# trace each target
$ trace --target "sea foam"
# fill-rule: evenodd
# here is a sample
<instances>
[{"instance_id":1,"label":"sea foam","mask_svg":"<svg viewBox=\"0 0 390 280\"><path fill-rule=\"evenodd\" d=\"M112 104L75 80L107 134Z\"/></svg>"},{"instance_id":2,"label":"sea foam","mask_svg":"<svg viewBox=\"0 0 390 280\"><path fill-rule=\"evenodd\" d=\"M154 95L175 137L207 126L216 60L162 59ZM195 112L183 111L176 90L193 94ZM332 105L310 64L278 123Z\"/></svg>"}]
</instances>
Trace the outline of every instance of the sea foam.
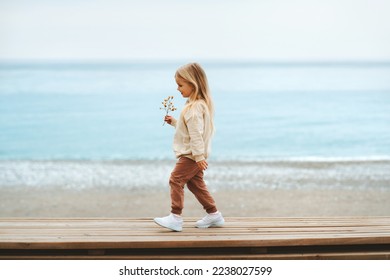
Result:
<instances>
[{"instance_id":1,"label":"sea foam","mask_svg":"<svg viewBox=\"0 0 390 280\"><path fill-rule=\"evenodd\" d=\"M211 191L221 191L225 189L302 188L390 188L390 160L348 160L344 159L322 160L318 159L314 161L306 160L271 160L247 162L241 161L209 161L209 167L205 172L205 179ZM175 165L175 161L163 160L147 161L26 161L0 161L0 188L16 188L20 187L37 188L65 188L76 189L101 188L122 188L132 190L161 190L169 188L168 182L170 174Z\"/></svg>"}]
</instances>

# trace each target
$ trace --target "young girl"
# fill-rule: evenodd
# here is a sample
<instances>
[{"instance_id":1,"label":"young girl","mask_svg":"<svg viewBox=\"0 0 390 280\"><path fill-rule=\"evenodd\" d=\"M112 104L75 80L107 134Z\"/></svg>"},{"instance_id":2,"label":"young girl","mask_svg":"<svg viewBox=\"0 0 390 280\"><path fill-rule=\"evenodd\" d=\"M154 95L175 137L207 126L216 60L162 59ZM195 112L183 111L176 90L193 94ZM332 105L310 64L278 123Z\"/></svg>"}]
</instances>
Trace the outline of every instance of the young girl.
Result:
<instances>
[{"instance_id":1,"label":"young girl","mask_svg":"<svg viewBox=\"0 0 390 280\"><path fill-rule=\"evenodd\" d=\"M181 216L184 205L184 185L186 184L188 188L202 205L208 214L196 223L196 227L201 228L220 226L224 225L224 219L221 213L217 210L215 202L208 190L203 178L203 172L208 166L207 160L210 150L210 144L214 129L213 118L213 105L206 75L204 71L200 65L196 63L190 63L179 68L176 72L175 79L178 86L178 90L187 101L185 106L182 111L178 120L170 116L165 116L165 121L176 128L173 144L174 151L178 160L174 169L171 174L169 182L171 191L171 214L162 218L155 218L154 221L161 226L176 231L182 231L183 220Z\"/></svg>"}]
</instances>

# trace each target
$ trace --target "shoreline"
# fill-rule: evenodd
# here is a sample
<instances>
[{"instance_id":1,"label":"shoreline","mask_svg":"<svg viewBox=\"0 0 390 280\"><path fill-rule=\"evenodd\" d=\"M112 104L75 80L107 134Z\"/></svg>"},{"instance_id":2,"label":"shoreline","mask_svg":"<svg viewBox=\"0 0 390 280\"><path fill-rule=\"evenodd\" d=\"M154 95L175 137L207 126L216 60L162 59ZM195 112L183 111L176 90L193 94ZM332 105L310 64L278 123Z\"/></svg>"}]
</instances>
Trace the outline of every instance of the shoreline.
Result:
<instances>
[{"instance_id":1,"label":"shoreline","mask_svg":"<svg viewBox=\"0 0 390 280\"><path fill-rule=\"evenodd\" d=\"M217 206L225 216L267 216L271 217L282 216L390 216L390 161L299 161L255 162L227 161L221 162L210 160L210 166L205 173L205 180L217 203ZM175 164L175 160L159 161L0 161L0 217L154 217L167 215L170 211L169 176ZM190 192L186 188L184 216L200 217L204 215L204 211Z\"/></svg>"},{"instance_id":2,"label":"shoreline","mask_svg":"<svg viewBox=\"0 0 390 280\"><path fill-rule=\"evenodd\" d=\"M205 172L205 180L211 191L233 190L260 190L268 188L275 189L360 189L372 188L383 189L390 188L390 161L359 161L337 162L331 161L311 162L307 161L243 162L237 161L225 162L209 161L209 167ZM156 191L168 186L169 177L176 161L135 161L0 161L0 189L11 188L37 188L58 189L63 188L80 190L85 189L105 188L133 190L137 191L144 189Z\"/></svg>"}]
</instances>

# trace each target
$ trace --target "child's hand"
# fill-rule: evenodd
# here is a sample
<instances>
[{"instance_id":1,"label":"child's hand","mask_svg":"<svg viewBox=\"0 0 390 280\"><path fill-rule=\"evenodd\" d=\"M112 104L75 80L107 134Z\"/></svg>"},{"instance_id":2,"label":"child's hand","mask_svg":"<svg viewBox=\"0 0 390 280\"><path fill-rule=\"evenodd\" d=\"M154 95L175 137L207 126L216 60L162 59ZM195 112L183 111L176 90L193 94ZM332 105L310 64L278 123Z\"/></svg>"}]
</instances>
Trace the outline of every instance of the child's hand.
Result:
<instances>
[{"instance_id":1,"label":"child's hand","mask_svg":"<svg viewBox=\"0 0 390 280\"><path fill-rule=\"evenodd\" d=\"M202 170L202 171L207 169L208 165L209 164L205 161L207 160L204 160L197 162L198 167Z\"/></svg>"},{"instance_id":2,"label":"child's hand","mask_svg":"<svg viewBox=\"0 0 390 280\"><path fill-rule=\"evenodd\" d=\"M172 123L174 119L172 116L167 115L166 117L165 115L164 121L168 123L168 124L172 124Z\"/></svg>"}]
</instances>

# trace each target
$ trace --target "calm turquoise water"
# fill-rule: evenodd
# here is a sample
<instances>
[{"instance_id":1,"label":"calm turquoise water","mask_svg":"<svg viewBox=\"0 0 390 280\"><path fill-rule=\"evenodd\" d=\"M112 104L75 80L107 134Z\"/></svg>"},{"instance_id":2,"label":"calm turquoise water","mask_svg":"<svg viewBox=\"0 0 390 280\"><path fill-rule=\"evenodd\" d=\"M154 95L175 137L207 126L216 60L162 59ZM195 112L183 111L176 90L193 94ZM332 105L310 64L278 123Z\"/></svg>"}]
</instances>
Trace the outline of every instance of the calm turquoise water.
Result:
<instances>
[{"instance_id":1,"label":"calm turquoise water","mask_svg":"<svg viewBox=\"0 0 390 280\"><path fill-rule=\"evenodd\" d=\"M357 158L361 159L390 158L390 64L347 64L343 65L321 64L263 64L203 63L210 82L216 107L216 122L217 132L213 142L212 160L244 160L322 158ZM184 101L177 91L173 76L180 63L78 64L4 64L0 65L0 160L137 160L174 159L171 146L174 130L168 125L162 126L164 113L159 108L162 100L169 95L174 95L175 107L182 108Z\"/></svg>"}]
</instances>

